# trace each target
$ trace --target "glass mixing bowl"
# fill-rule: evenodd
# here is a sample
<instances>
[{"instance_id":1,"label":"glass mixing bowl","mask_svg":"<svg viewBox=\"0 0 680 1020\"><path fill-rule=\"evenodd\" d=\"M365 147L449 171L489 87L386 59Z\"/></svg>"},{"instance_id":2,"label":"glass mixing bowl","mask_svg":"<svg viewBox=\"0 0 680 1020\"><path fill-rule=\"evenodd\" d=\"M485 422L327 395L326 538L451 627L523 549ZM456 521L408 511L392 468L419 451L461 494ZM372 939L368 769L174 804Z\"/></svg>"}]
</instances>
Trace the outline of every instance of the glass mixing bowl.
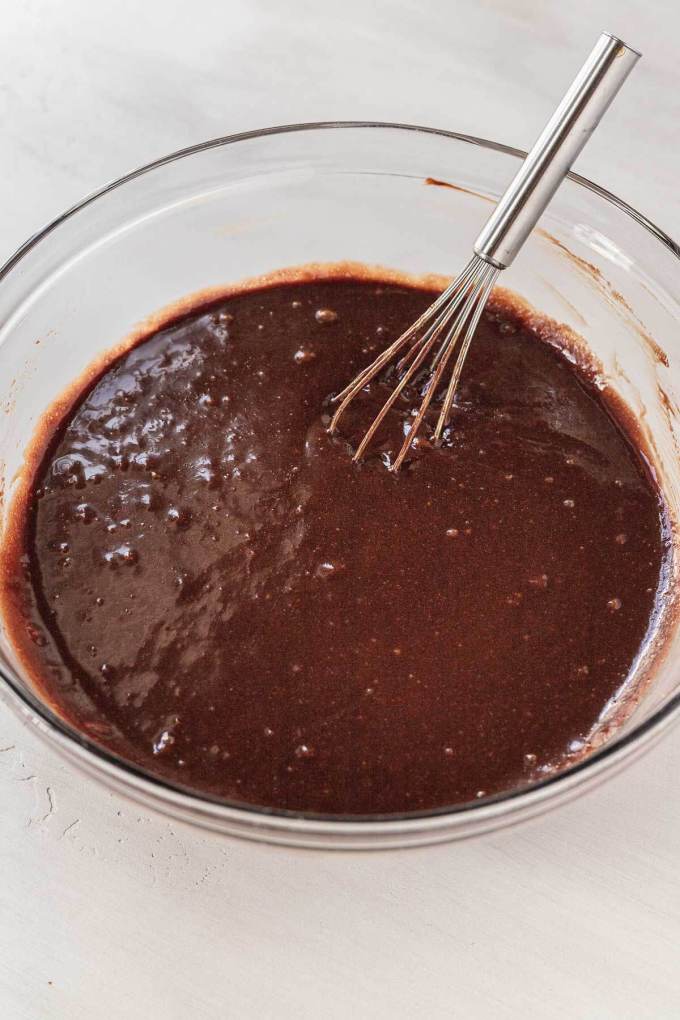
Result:
<instances>
[{"instance_id":1,"label":"glass mixing bowl","mask_svg":"<svg viewBox=\"0 0 680 1020\"><path fill-rule=\"evenodd\" d=\"M223 138L178 152L129 174L81 202L28 241L0 271L0 404L5 411L0 437L0 486L4 527L22 457L42 413L81 372L152 313L196 291L300 263L357 260L415 273L456 273L468 259L475 235L525 153L474 137L404 125L363 123L329 123L288 126ZM680 504L680 306L677 299L680 249L658 228L614 196L582 178L570 174L514 266L501 280L537 308L582 335L601 366L602 381L619 392L639 419L673 518ZM6 703L75 766L143 805L222 832L292 845L367 848L426 843L467 836L527 818L574 795L639 755L680 716L680 636L668 613L664 656L654 664L654 680L625 723L607 737L606 717L602 745L583 760L529 788L427 814L346 820L270 811L190 794L123 762L68 725L43 702L25 678L0 620L0 690ZM649 650L643 649L636 668L644 671Z\"/></svg>"}]
</instances>

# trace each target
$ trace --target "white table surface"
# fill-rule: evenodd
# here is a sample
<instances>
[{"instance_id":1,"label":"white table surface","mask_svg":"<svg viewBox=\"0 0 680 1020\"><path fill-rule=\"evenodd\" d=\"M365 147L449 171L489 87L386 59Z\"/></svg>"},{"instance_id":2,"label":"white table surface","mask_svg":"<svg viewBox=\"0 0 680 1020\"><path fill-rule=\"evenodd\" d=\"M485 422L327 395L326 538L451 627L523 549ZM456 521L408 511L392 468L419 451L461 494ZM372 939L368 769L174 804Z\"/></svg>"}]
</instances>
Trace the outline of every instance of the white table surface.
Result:
<instances>
[{"instance_id":1,"label":"white table surface","mask_svg":"<svg viewBox=\"0 0 680 1020\"><path fill-rule=\"evenodd\" d=\"M426 849L362 855L295 851L221 839L140 812L72 772L5 711L0 709L0 1017L4 1020L222 1020L226 1018L597 1018L674 1018L680 1016L680 736L678 730L630 769L574 803L529 824L476 840ZM600 28L609 29L644 51L645 57L578 167L680 236L680 41L678 0L372 0L221 0L115 0L0 0L0 258L80 196L138 164L205 138L269 124L339 118L399 120L457 129L523 146L530 143Z\"/></svg>"}]
</instances>

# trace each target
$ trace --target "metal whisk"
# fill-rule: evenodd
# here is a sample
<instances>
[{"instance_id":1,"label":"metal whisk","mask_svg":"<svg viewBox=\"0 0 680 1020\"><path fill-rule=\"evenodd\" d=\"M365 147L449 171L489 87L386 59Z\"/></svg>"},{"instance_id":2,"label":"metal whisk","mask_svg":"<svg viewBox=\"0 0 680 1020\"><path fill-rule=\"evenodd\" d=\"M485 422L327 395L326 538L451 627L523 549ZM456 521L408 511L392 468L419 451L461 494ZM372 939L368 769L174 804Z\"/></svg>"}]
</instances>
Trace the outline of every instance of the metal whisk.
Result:
<instances>
[{"instance_id":1,"label":"metal whisk","mask_svg":"<svg viewBox=\"0 0 680 1020\"><path fill-rule=\"evenodd\" d=\"M453 364L434 432L434 441L439 443L449 418L466 355L482 313L500 271L509 267L575 160L640 56L616 37L603 33L473 245L474 255L465 268L420 317L333 399L339 404L328 429L333 432L345 410L358 393L403 351L396 366L398 383L369 428L352 459L360 461L383 420L409 383L419 383L422 400L391 470L398 471L408 453L454 354Z\"/></svg>"}]
</instances>

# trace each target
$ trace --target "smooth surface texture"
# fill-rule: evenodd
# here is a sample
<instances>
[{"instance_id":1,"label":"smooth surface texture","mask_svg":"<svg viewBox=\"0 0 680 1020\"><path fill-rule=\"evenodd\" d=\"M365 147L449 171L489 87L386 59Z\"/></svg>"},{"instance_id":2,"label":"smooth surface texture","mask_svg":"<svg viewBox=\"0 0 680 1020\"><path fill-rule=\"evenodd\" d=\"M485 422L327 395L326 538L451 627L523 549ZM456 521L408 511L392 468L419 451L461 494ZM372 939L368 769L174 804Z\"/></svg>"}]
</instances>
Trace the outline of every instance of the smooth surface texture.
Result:
<instances>
[{"instance_id":1,"label":"smooth surface texture","mask_svg":"<svg viewBox=\"0 0 680 1020\"><path fill-rule=\"evenodd\" d=\"M393 366L356 396L330 435L328 398L427 309L434 292L377 278L333 277L301 282L294 270L286 284L237 294L156 331L108 368L57 430L45 424L46 454L16 513L15 543L2 559L2 603L17 645L49 699L83 733L151 773L183 787L265 808L367 817L439 809L523 787L580 756L600 717L635 688L629 679L665 587L666 515L644 461L594 383L555 348L570 341L556 326L536 325L494 294L479 323L441 447L430 443L447 387L435 393L426 421L398 475L390 471L422 397L422 376L392 405L361 465L351 456L396 385Z\"/></svg>"},{"instance_id":2,"label":"smooth surface texture","mask_svg":"<svg viewBox=\"0 0 680 1020\"><path fill-rule=\"evenodd\" d=\"M627 771L571 805L515 830L449 846L369 855L290 851L213 838L146 815L73 773L2 709L0 721L0 1008L12 1020L112 1020L315 1017L485 1017L671 1018L679 1012L680 881L678 877L680 735L677 731ZM167 151L219 134L287 121L354 117L413 121L473 132L528 147L602 27L619 35L646 55L576 167L635 204L677 237L680 232L680 205L677 199L679 98L676 61L680 12L673 3L523 1L319 5L296 0L287 7L259 2L167 4L4 2L0 52L0 102L3 130L0 201L3 257L36 228L102 182Z\"/></svg>"}]
</instances>

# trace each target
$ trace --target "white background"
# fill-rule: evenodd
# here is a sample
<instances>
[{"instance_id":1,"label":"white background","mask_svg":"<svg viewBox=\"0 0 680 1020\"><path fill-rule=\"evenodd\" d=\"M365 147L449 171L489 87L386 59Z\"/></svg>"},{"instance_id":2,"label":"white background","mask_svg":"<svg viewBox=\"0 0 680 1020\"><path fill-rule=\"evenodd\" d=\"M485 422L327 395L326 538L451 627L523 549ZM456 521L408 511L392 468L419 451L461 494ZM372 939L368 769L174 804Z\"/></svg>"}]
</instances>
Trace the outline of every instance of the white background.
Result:
<instances>
[{"instance_id":1,"label":"white background","mask_svg":"<svg viewBox=\"0 0 680 1020\"><path fill-rule=\"evenodd\" d=\"M660 1019L680 1017L680 732L676 732L628 771L569 806L522 827L473 841L434 848L367 855L292 851L219 839L143 814L72 773L4 711L0 712L0 1017L4 1020L223 1020L227 1018L573 1018ZM601 28L617 33L646 55L577 167L634 204L674 235L680 235L680 7L675 0L396 0L268 0L115 0L0 0L0 260L49 219L102 183L169 151L217 135L291 121L345 118L399 120L469 132L527 147Z\"/></svg>"}]
</instances>

